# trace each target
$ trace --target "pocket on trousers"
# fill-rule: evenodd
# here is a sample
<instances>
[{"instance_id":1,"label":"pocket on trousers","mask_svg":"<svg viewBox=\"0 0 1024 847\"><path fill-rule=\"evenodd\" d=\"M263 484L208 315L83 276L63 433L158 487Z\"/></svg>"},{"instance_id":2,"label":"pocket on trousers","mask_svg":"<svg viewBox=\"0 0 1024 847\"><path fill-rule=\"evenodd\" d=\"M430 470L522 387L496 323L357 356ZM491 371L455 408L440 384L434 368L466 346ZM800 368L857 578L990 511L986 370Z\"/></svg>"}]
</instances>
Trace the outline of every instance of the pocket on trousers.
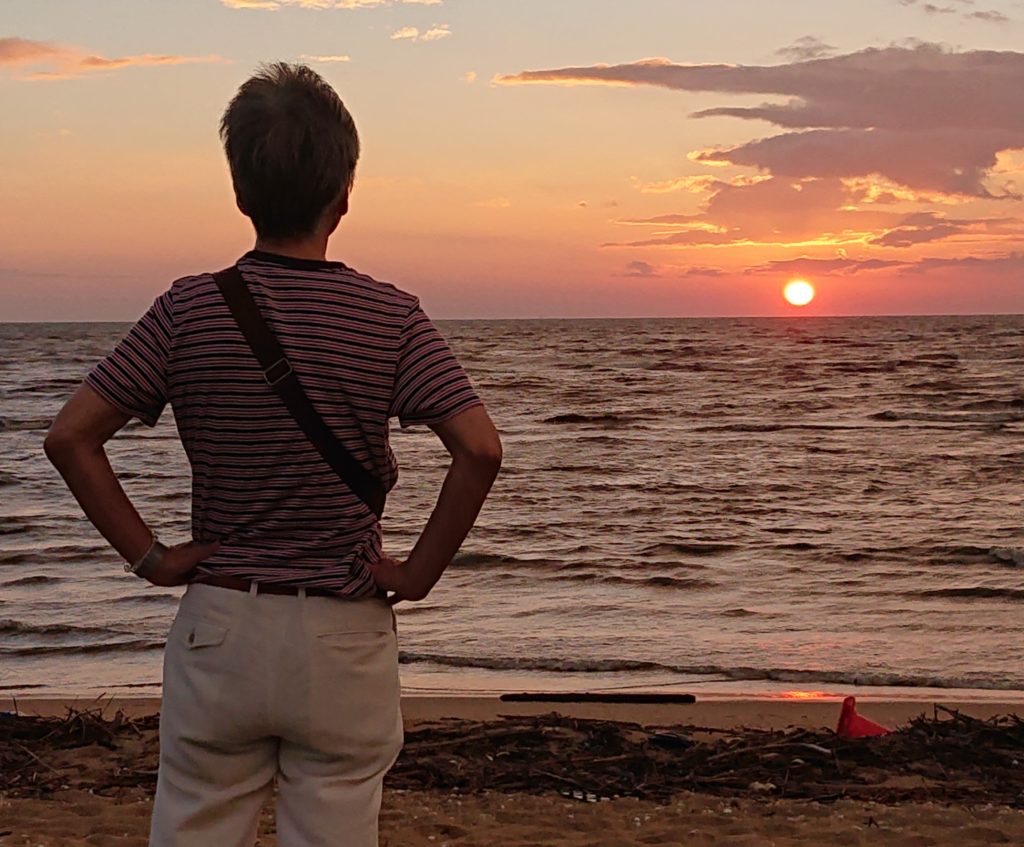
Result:
<instances>
[{"instance_id":1,"label":"pocket on trousers","mask_svg":"<svg viewBox=\"0 0 1024 847\"><path fill-rule=\"evenodd\" d=\"M189 620L184 618L180 620L182 624L178 634L181 643L187 650L197 650L205 648L215 647L223 643L227 636L229 628L199 620Z\"/></svg>"}]
</instances>

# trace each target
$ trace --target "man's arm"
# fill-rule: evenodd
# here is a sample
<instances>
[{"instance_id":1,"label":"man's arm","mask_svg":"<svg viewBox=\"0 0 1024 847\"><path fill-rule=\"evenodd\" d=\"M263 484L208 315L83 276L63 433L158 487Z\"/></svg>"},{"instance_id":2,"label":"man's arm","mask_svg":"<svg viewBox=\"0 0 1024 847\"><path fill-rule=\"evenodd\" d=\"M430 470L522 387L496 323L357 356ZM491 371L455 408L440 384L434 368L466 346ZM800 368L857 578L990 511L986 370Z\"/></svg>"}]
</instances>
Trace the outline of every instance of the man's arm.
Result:
<instances>
[{"instance_id":1,"label":"man's arm","mask_svg":"<svg viewBox=\"0 0 1024 847\"><path fill-rule=\"evenodd\" d=\"M498 473L503 458L500 437L483 406L475 406L432 428L453 458L431 516L407 561L402 563L386 558L369 567L378 586L393 593L392 602L423 599L438 581L471 529Z\"/></svg>"},{"instance_id":2,"label":"man's arm","mask_svg":"<svg viewBox=\"0 0 1024 847\"><path fill-rule=\"evenodd\" d=\"M128 498L112 469L104 449L104 444L129 421L129 416L109 403L87 385L82 385L58 414L44 442L46 455L62 476L88 518L103 536L126 561L135 563L144 556L153 542L153 535ZM200 545L188 543L170 549L157 571L146 573L146 578L157 585L177 585L200 562L215 551L217 545Z\"/></svg>"}]
</instances>

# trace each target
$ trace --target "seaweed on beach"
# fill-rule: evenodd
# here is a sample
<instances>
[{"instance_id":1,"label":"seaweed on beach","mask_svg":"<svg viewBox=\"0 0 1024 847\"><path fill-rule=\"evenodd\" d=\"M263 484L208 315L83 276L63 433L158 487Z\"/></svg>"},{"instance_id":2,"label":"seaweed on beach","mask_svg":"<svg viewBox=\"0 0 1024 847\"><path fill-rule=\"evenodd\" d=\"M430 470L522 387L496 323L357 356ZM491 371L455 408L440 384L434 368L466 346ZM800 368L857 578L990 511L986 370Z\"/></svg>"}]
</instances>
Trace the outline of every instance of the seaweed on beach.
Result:
<instances>
[{"instance_id":1,"label":"seaweed on beach","mask_svg":"<svg viewBox=\"0 0 1024 847\"><path fill-rule=\"evenodd\" d=\"M577 719L551 715L538 718L510 718L499 724L445 722L408 733L405 751L388 778L392 788L435 789L473 793L487 790L531 793L556 791L585 800L626 795L663 801L682 791L728 796L784 797L828 802L847 797L883 802L936 801L964 803L991 802L1024 808L1024 721L1015 715L982 720L936 706L932 718L921 715L893 734L870 739L846 740L827 730L728 730L694 727L652 728L631 724Z\"/></svg>"},{"instance_id":2,"label":"seaweed on beach","mask_svg":"<svg viewBox=\"0 0 1024 847\"><path fill-rule=\"evenodd\" d=\"M70 707L63 717L46 717L0 712L0 792L14 796L43 796L58 790L75 787L103 789L115 783L119 774L137 772L142 763L132 760L135 754L159 749L156 736L159 720L157 715L134 719L119 710L110 718L105 717L101 708L80 710ZM152 764L152 781L155 786L156 760ZM96 757L96 748L103 748L104 754Z\"/></svg>"},{"instance_id":3,"label":"seaweed on beach","mask_svg":"<svg viewBox=\"0 0 1024 847\"><path fill-rule=\"evenodd\" d=\"M561 716L512 717L486 722L447 720L423 725L407 733L405 749L386 781L391 790L432 790L467 794L489 792L555 793L590 801L623 795L664 801L684 791L726 796L800 799L827 802L846 797L888 803L931 801L963 804L994 803L1024 808L1024 720L1014 715L982 720L936 706L932 716L921 715L888 736L848 741L827 730L728 730L689 726L662 728ZM10 796L45 796L66 788L83 788L102 794L153 792L157 763L156 716L133 720L118 712L109 720L97 712L70 712L63 719L0 715L0 791Z\"/></svg>"}]
</instances>

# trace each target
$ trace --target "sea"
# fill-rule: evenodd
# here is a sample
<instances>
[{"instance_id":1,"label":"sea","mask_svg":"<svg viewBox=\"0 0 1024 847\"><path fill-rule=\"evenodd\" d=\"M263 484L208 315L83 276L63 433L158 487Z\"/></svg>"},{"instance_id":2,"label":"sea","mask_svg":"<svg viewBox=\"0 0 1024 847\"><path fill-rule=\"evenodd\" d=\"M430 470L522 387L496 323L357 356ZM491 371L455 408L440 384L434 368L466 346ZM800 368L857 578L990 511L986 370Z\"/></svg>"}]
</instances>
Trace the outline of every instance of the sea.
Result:
<instances>
[{"instance_id":1,"label":"sea","mask_svg":"<svg viewBox=\"0 0 1024 847\"><path fill-rule=\"evenodd\" d=\"M424 602L398 606L403 685L407 694L650 690L712 696L803 697L845 694L931 698L1024 697L1024 316L983 317L461 321L440 323L502 432L506 464L475 529L435 590ZM159 694L163 643L182 591L150 586L123 573L120 560L88 523L41 450L52 417L89 369L127 330L125 323L0 324L0 696ZM108 444L111 463L143 516L169 542L188 539L190 473L169 409L154 429L133 422ZM446 455L431 431L393 427L392 440L403 470L384 517L386 551L400 558L411 548L431 509L446 468Z\"/></svg>"}]
</instances>

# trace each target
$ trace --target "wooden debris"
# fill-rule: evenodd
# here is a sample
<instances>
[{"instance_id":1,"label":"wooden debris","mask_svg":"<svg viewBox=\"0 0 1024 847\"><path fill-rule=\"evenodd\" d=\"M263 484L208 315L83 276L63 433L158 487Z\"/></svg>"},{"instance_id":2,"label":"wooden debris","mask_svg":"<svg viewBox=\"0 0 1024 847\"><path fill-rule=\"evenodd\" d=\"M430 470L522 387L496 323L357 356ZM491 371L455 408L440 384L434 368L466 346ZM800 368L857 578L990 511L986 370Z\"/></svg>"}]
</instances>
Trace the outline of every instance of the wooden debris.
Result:
<instances>
[{"instance_id":1,"label":"wooden debris","mask_svg":"<svg viewBox=\"0 0 1024 847\"><path fill-rule=\"evenodd\" d=\"M890 735L864 740L843 740L828 730L744 731L687 727L653 728L632 724L549 715L484 722L450 720L424 725L407 733L405 750L386 781L392 789L477 793L489 791L560 794L581 799L633 796L664 801L683 791L761 798L785 797L827 802L846 797L893 803L925 800L968 804L989 802L1024 808L1024 721L1014 715L981 721L954 711L936 709L933 717L920 716ZM121 713L108 720L96 712L69 712L65 718L41 718L0 714L0 792L13 796L43 796L65 788L82 788L102 793L151 793L156 785L158 717L131 720Z\"/></svg>"}]
</instances>

